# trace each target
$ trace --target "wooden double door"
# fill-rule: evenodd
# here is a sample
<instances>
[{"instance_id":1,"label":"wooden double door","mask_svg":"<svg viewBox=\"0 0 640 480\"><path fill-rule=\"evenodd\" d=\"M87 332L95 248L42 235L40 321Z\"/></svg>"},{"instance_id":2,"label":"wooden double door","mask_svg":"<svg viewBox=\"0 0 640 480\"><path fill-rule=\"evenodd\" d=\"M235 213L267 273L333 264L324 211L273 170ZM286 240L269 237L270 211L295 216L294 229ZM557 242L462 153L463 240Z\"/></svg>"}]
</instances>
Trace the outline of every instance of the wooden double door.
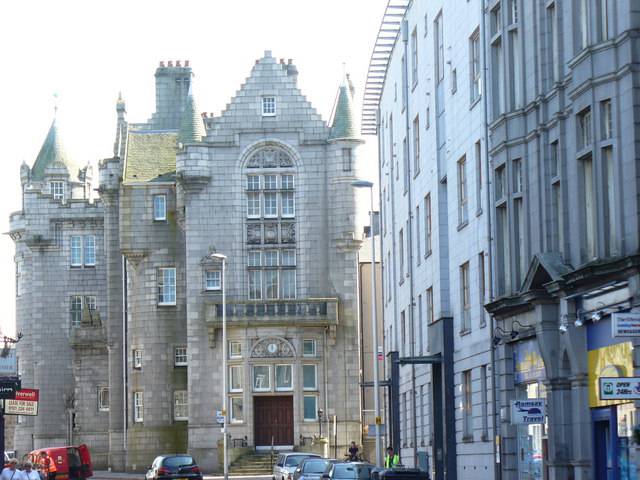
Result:
<instances>
[{"instance_id":1,"label":"wooden double door","mask_svg":"<svg viewBox=\"0 0 640 480\"><path fill-rule=\"evenodd\" d=\"M293 405L293 396L253 396L254 412L254 424L255 446L268 446L272 445L281 446L294 444Z\"/></svg>"}]
</instances>

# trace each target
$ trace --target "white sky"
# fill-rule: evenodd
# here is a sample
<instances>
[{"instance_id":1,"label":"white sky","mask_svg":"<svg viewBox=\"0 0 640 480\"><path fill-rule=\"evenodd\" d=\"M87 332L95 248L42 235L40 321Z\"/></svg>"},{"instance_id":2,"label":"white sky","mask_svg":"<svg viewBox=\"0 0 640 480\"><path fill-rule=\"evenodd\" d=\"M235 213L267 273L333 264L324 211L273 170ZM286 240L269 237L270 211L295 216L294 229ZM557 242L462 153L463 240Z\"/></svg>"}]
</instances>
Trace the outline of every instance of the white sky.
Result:
<instances>
[{"instance_id":1,"label":"white sky","mask_svg":"<svg viewBox=\"0 0 640 480\"><path fill-rule=\"evenodd\" d=\"M145 121L154 110L154 72L160 60L190 60L196 76L194 91L200 110L219 114L249 74L254 61L270 49L276 58L292 58L299 71L298 85L323 118L328 121L345 62L356 87L356 105L360 105L369 58L387 0L181 0L170 2L163 0L108 0L104 1L70 0L22 0L0 2L0 46L0 91L3 95L0 133L4 169L0 179L0 232L7 232L9 213L20 209L19 167L22 161L33 164L53 118L54 93L58 93L59 121L67 150L81 163L111 157L115 130L115 101L120 90L126 102L129 122ZM13 334L15 318L13 243L7 235L0 237L0 301L3 307L0 323L3 333ZM374 144L362 149L370 166L368 177L375 182L377 178L376 152ZM368 137L368 144L375 143L374 137Z\"/></svg>"}]
</instances>

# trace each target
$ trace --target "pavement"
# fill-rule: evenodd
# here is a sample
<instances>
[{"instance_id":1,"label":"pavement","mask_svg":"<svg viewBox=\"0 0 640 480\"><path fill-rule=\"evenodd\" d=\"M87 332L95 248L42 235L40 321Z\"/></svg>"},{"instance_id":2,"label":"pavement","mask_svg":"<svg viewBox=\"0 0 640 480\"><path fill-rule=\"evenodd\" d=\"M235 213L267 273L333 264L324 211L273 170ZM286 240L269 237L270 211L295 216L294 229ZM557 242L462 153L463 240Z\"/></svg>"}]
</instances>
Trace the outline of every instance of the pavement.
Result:
<instances>
[{"instance_id":1,"label":"pavement","mask_svg":"<svg viewBox=\"0 0 640 480\"><path fill-rule=\"evenodd\" d=\"M92 480L144 480L144 473L134 472L121 472L99 471L94 471L93 474ZM229 478L249 480L253 479L260 480L270 479L271 475L246 476L234 475L229 475ZM221 480L225 478L221 475L204 475L203 480Z\"/></svg>"}]
</instances>

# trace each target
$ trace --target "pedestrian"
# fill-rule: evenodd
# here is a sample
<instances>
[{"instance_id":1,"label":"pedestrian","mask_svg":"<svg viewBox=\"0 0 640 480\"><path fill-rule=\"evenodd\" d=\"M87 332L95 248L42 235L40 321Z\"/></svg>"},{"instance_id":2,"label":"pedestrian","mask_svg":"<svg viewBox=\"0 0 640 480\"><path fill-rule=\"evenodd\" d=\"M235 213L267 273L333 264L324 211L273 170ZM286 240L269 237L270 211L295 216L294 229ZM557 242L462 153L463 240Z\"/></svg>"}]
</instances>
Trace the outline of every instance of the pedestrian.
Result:
<instances>
[{"instance_id":1,"label":"pedestrian","mask_svg":"<svg viewBox=\"0 0 640 480\"><path fill-rule=\"evenodd\" d=\"M354 441L352 441L348 450L349 454L348 453L349 461L356 461L360 458L358 453L359 449Z\"/></svg>"},{"instance_id":2,"label":"pedestrian","mask_svg":"<svg viewBox=\"0 0 640 480\"><path fill-rule=\"evenodd\" d=\"M384 467L387 468L392 468L397 467L400 463L399 455L395 454L394 453L394 449L390 446L389 446L386 451L387 453L384 460Z\"/></svg>"},{"instance_id":3,"label":"pedestrian","mask_svg":"<svg viewBox=\"0 0 640 480\"><path fill-rule=\"evenodd\" d=\"M56 472L56 468L55 463L47 453L48 452L42 452L42 457L41 461L42 465L42 470L47 480L55 480Z\"/></svg>"},{"instance_id":4,"label":"pedestrian","mask_svg":"<svg viewBox=\"0 0 640 480\"><path fill-rule=\"evenodd\" d=\"M12 457L8 462L8 466L4 468L0 474L0 480L22 480L22 472L17 469L18 460Z\"/></svg>"},{"instance_id":5,"label":"pedestrian","mask_svg":"<svg viewBox=\"0 0 640 480\"><path fill-rule=\"evenodd\" d=\"M26 461L23 466L22 479L23 480L40 480L40 473L33 469L33 465L30 461Z\"/></svg>"}]
</instances>

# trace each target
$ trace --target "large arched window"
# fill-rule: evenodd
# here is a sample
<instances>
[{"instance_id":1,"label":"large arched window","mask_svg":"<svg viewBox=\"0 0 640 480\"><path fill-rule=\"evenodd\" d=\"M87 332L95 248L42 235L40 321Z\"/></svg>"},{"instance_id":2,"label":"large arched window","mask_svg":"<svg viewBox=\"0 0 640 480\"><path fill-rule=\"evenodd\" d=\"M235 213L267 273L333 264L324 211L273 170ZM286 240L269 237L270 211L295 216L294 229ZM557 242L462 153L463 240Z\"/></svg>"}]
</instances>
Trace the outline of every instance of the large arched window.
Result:
<instances>
[{"instance_id":1,"label":"large arched window","mask_svg":"<svg viewBox=\"0 0 640 480\"><path fill-rule=\"evenodd\" d=\"M269 145L252 154L246 164L246 205L247 245L248 299L255 300L291 299L296 297L295 202L295 186L294 163L290 155L283 149Z\"/></svg>"}]
</instances>

